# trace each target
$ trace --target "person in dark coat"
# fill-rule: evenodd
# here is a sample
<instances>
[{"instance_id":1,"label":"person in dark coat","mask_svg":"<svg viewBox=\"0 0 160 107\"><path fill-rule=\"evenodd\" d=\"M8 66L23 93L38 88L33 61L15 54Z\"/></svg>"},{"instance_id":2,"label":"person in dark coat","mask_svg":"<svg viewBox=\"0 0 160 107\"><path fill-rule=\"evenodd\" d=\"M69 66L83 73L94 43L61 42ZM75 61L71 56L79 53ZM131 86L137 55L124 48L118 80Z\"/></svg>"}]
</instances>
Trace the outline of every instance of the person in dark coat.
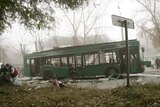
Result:
<instances>
[{"instance_id":1,"label":"person in dark coat","mask_svg":"<svg viewBox=\"0 0 160 107\"><path fill-rule=\"evenodd\" d=\"M156 58L155 63L157 69L159 69L160 65L160 59L158 58Z\"/></svg>"},{"instance_id":2,"label":"person in dark coat","mask_svg":"<svg viewBox=\"0 0 160 107\"><path fill-rule=\"evenodd\" d=\"M157 57L155 61L156 69L158 69L158 59Z\"/></svg>"},{"instance_id":3,"label":"person in dark coat","mask_svg":"<svg viewBox=\"0 0 160 107\"><path fill-rule=\"evenodd\" d=\"M1 66L0 72L1 70L0 74L1 80L6 82L10 82L10 76L6 66L3 64Z\"/></svg>"}]
</instances>

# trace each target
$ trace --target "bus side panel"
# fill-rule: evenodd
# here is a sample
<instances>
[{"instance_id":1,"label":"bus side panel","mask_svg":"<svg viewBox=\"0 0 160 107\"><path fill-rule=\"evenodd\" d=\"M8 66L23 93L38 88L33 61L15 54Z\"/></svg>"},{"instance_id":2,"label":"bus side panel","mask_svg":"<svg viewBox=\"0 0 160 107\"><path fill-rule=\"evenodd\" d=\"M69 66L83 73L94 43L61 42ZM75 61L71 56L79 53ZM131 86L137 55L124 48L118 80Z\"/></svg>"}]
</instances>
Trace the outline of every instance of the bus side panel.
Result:
<instances>
[{"instance_id":1,"label":"bus side panel","mask_svg":"<svg viewBox=\"0 0 160 107\"><path fill-rule=\"evenodd\" d=\"M138 73L139 73L139 69L138 65L136 66L131 66L130 72L131 74Z\"/></svg>"},{"instance_id":2,"label":"bus side panel","mask_svg":"<svg viewBox=\"0 0 160 107\"><path fill-rule=\"evenodd\" d=\"M135 65L130 65L130 74L140 73L144 72L144 71L140 64L138 63ZM121 67L121 71L122 73L126 73L126 65L121 65L124 67Z\"/></svg>"},{"instance_id":3,"label":"bus side panel","mask_svg":"<svg viewBox=\"0 0 160 107\"><path fill-rule=\"evenodd\" d=\"M43 75L45 71L49 71L53 73L53 75L54 73L56 77L59 78L64 78L69 77L68 71L67 67L56 67L49 65L43 65L42 69L43 73Z\"/></svg>"},{"instance_id":4,"label":"bus side panel","mask_svg":"<svg viewBox=\"0 0 160 107\"><path fill-rule=\"evenodd\" d=\"M107 68L111 66L110 64L102 64L98 65L93 65L85 66L84 68L78 69L77 74L78 78L79 77L83 76L82 77L88 76L92 76L105 75ZM120 69L117 67L116 67L116 68Z\"/></svg>"},{"instance_id":5,"label":"bus side panel","mask_svg":"<svg viewBox=\"0 0 160 107\"><path fill-rule=\"evenodd\" d=\"M24 76L30 77L31 76L30 73L30 67L25 65L24 68Z\"/></svg>"},{"instance_id":6,"label":"bus side panel","mask_svg":"<svg viewBox=\"0 0 160 107\"><path fill-rule=\"evenodd\" d=\"M82 68L79 68L77 72L77 76L80 77L84 77L87 76L85 77L90 76L103 75L104 75L104 72L106 68L106 65L88 65L90 66L86 66Z\"/></svg>"},{"instance_id":7,"label":"bus side panel","mask_svg":"<svg viewBox=\"0 0 160 107\"><path fill-rule=\"evenodd\" d=\"M53 71L57 78L65 78L69 77L69 75L67 67L53 67L52 71Z\"/></svg>"}]
</instances>

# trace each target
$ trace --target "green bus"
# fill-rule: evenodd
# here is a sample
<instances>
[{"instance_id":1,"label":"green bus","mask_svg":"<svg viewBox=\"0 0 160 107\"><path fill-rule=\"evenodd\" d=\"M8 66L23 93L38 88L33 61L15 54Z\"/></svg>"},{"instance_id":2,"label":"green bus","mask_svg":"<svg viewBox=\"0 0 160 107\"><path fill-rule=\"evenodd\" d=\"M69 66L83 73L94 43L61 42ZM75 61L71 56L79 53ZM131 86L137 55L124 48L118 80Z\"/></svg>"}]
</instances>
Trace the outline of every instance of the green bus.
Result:
<instances>
[{"instance_id":1,"label":"green bus","mask_svg":"<svg viewBox=\"0 0 160 107\"><path fill-rule=\"evenodd\" d=\"M120 75L126 73L126 48L125 41L121 41L117 42L101 43L96 44L92 44L73 46L60 48L56 48L54 49L41 52L35 52L30 54L26 54L24 57L24 75L32 77L36 76L40 76L44 78L44 79L61 78L83 78L90 77L103 76L108 77L111 75L116 74ZM130 73L140 73L144 72L144 66L146 62L141 60L141 55L142 53L140 47L140 42L135 39L136 40L129 40L129 44L130 64Z\"/></svg>"}]
</instances>

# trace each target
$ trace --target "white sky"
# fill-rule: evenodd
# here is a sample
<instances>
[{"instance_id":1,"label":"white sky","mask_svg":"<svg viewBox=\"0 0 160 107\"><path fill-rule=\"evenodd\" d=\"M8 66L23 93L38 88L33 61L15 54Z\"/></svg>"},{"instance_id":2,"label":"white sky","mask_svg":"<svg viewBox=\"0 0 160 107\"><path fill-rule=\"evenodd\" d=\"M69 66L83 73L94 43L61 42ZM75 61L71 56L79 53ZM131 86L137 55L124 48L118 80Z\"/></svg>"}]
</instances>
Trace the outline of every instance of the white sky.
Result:
<instances>
[{"instance_id":1,"label":"white sky","mask_svg":"<svg viewBox=\"0 0 160 107\"><path fill-rule=\"evenodd\" d=\"M135 10L141 6L135 1L137 0L110 0L109 4L106 3L106 5L104 2L101 8L102 9L106 8L106 10L104 13L105 15L98 21L96 25L102 27L108 27L101 30L98 30L98 34L99 33L105 34L109 36L109 38L116 40L121 40L121 28L116 26L113 26L112 23L111 16L112 14L119 15L118 5L119 3L120 8L121 16L135 20L137 20L135 14ZM24 28L23 27L18 25L19 24L14 24L13 28L11 30L7 30L3 35L3 38L5 38L3 43L7 43L9 42L13 44L16 44L17 47L21 43L25 44L29 44L33 43L33 40L31 41L29 40L34 39L29 35L31 34L26 33ZM57 27L54 33L56 33L56 35L67 36L71 35L71 30L69 26L68 21L64 15L62 15L62 11L56 11L56 15L58 19L57 26ZM136 39L136 28L132 30L130 30L128 31L129 35L129 39ZM48 37L46 33L45 35L46 32L41 32L38 34L42 34L42 38L44 38ZM97 0L96 4L97 3L98 5L100 1L102 1L106 2L108 0ZM98 10L94 10L96 13L96 11L101 12ZM70 16L69 14L71 13L68 13L69 17Z\"/></svg>"},{"instance_id":2,"label":"white sky","mask_svg":"<svg viewBox=\"0 0 160 107\"><path fill-rule=\"evenodd\" d=\"M108 0L96 0L98 1L95 3L99 4L98 2L103 1L103 5L101 6L100 7L100 11L107 10L104 12L104 16L101 19L97 21L97 27L107 27L100 30L99 29L99 33L105 34L107 35L111 38L115 40L120 40L122 39L121 34L121 28L116 26L113 26L112 23L111 14L120 15L121 12L121 16L135 20L136 20L135 14L135 10L141 6L135 1L137 0L113 0L109 2L106 1ZM68 28L71 26L68 26L68 22L67 18L63 17L65 18L60 19L59 25L57 27L56 34L59 35L71 35L71 28ZM128 34L129 32L129 39L136 39L136 28L132 30L129 29ZM120 12L119 14L118 5L120 6ZM58 17L60 17L63 15L59 14L58 13ZM94 9L94 12L99 11L99 10ZM98 8L98 6L96 7ZM70 16L72 16L71 14Z\"/></svg>"}]
</instances>

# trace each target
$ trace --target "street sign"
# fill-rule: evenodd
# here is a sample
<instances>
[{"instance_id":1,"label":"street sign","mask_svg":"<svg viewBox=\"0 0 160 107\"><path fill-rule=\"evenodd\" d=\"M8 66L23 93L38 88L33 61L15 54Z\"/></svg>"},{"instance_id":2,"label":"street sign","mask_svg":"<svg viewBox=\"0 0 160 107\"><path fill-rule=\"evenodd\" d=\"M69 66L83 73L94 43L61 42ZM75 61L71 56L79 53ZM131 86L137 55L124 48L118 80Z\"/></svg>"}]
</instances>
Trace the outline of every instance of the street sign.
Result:
<instances>
[{"instance_id":1,"label":"street sign","mask_svg":"<svg viewBox=\"0 0 160 107\"><path fill-rule=\"evenodd\" d=\"M127 21L127 28L134 29L134 21L131 19L125 18L120 16L112 15L112 24L116 26L125 27L124 21Z\"/></svg>"},{"instance_id":2,"label":"street sign","mask_svg":"<svg viewBox=\"0 0 160 107\"><path fill-rule=\"evenodd\" d=\"M130 76L129 78L130 70L130 59L129 50L128 41L129 43L128 38L128 28L134 29L134 21L131 19L125 18L120 16L112 15L112 24L116 26L124 27L125 28L125 32L126 46L126 66L127 80L127 87L131 86L130 85Z\"/></svg>"}]
</instances>

